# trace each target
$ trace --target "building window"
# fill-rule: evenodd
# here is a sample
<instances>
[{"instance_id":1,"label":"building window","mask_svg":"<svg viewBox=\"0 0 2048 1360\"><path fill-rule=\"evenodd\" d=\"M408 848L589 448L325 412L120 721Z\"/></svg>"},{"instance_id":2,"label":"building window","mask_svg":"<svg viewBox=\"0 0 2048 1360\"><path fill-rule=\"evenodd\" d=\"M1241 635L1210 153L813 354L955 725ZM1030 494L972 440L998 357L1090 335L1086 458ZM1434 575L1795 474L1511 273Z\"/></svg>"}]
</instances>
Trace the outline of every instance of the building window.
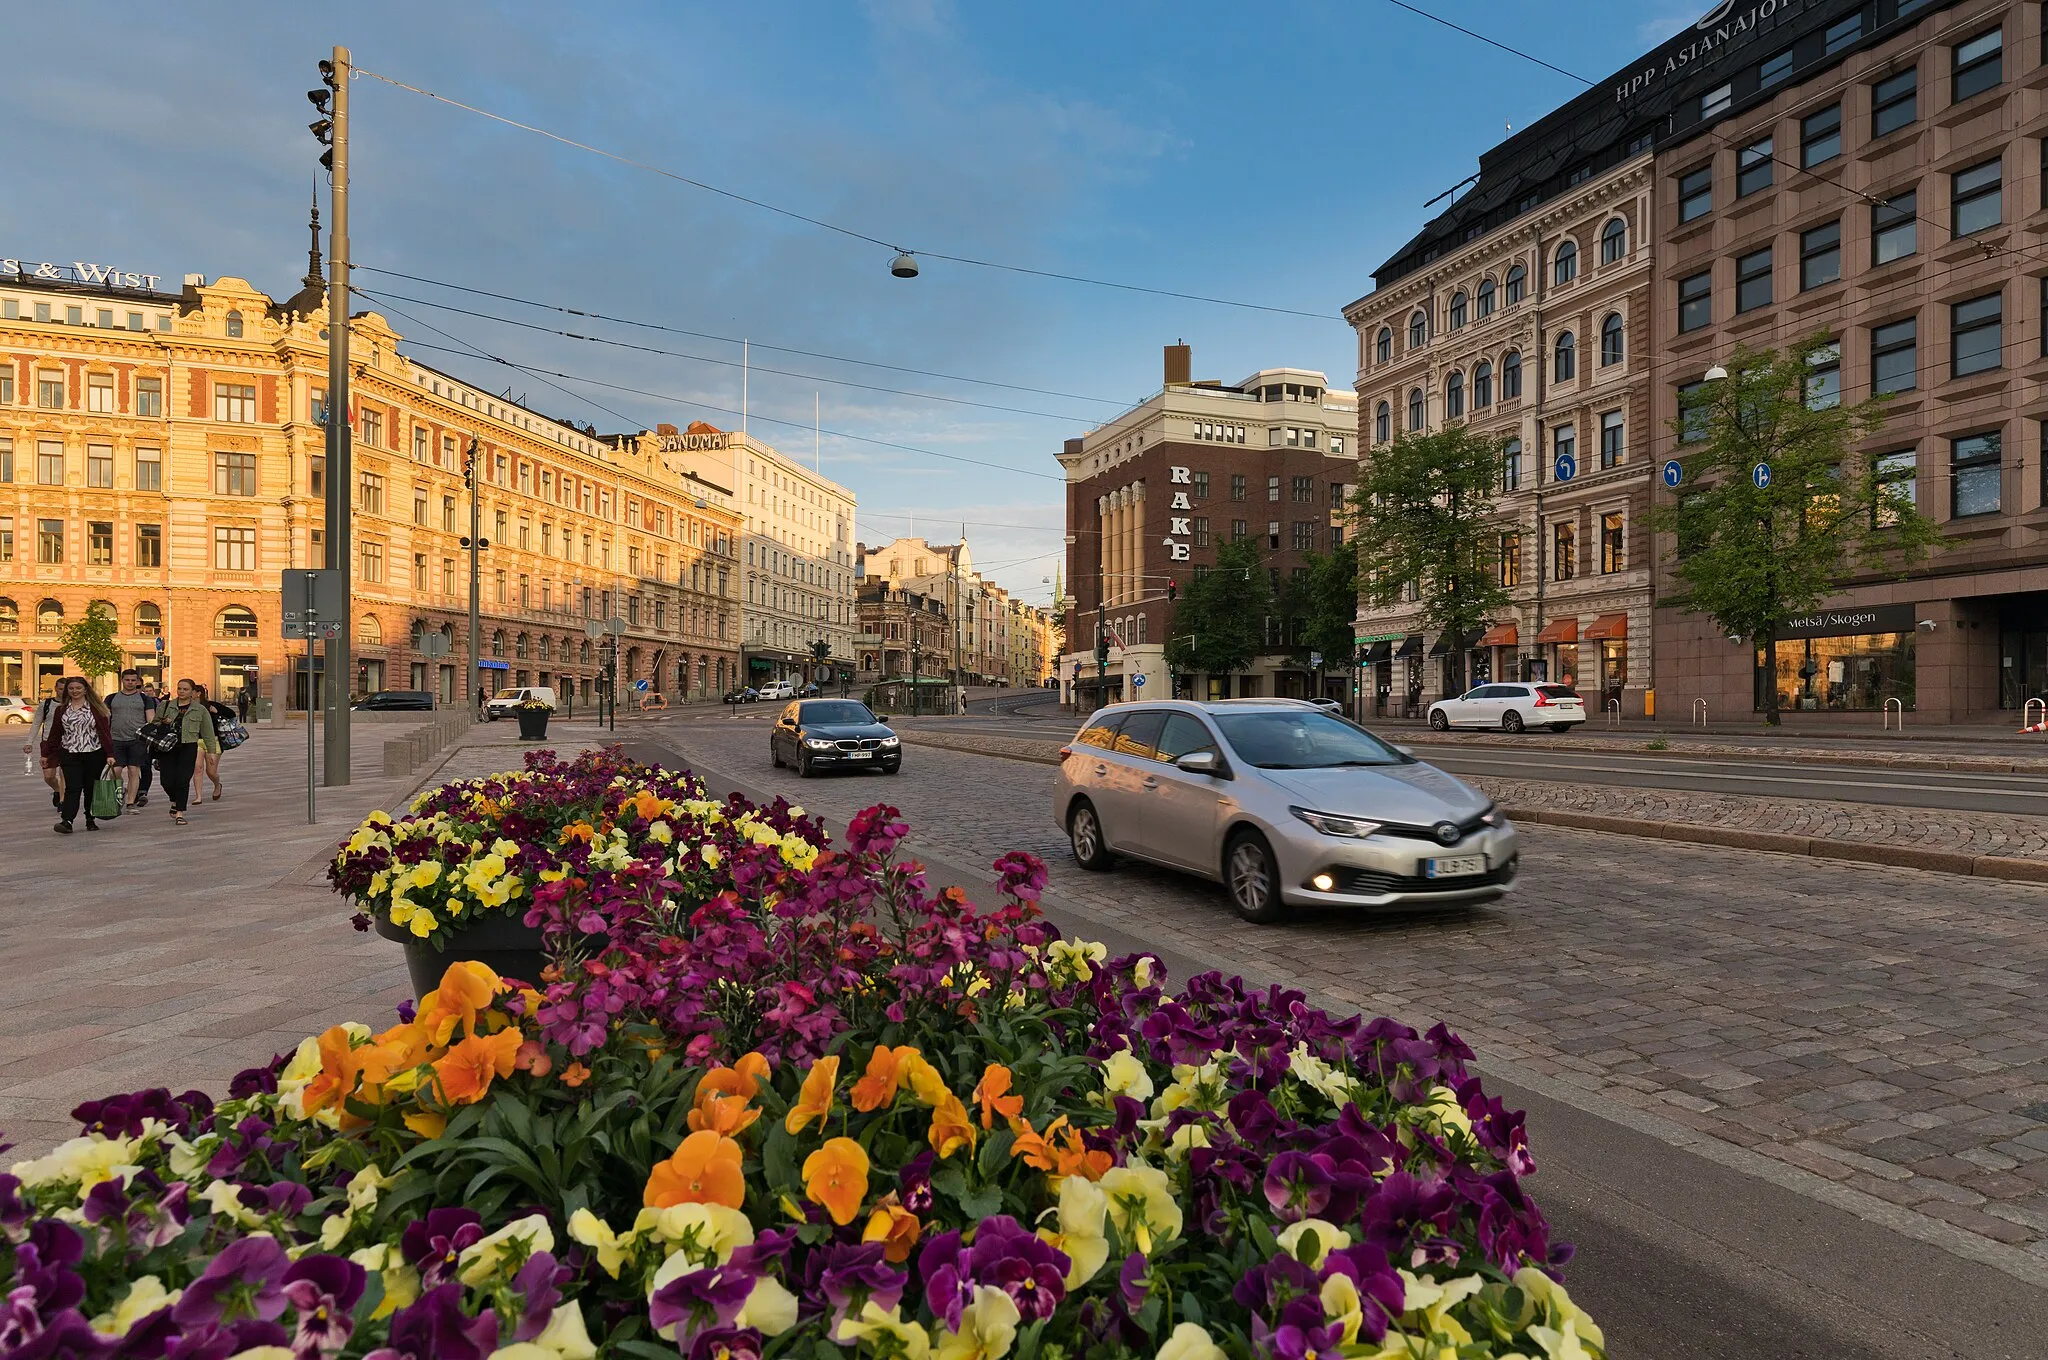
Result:
<instances>
[{"instance_id":1,"label":"building window","mask_svg":"<svg viewBox=\"0 0 2048 1360\"><path fill-rule=\"evenodd\" d=\"M2002 160L1995 159L1952 174L1952 235L1960 238L2002 223Z\"/></svg>"},{"instance_id":2,"label":"building window","mask_svg":"<svg viewBox=\"0 0 2048 1360\"><path fill-rule=\"evenodd\" d=\"M1712 165L1708 164L1678 177L1679 219L1681 223L1692 221L1707 214L1712 209Z\"/></svg>"},{"instance_id":3,"label":"building window","mask_svg":"<svg viewBox=\"0 0 2048 1360\"><path fill-rule=\"evenodd\" d=\"M1772 250L1768 248L1737 258L1737 275L1736 312L1740 314L1769 304L1773 301L1772 271Z\"/></svg>"},{"instance_id":4,"label":"building window","mask_svg":"<svg viewBox=\"0 0 2048 1360\"><path fill-rule=\"evenodd\" d=\"M1600 334L1600 362L1602 367L1612 366L1623 361L1625 350L1623 318L1617 312L1607 315L1602 324Z\"/></svg>"},{"instance_id":5,"label":"building window","mask_svg":"<svg viewBox=\"0 0 2048 1360\"><path fill-rule=\"evenodd\" d=\"M1706 437L1710 426L1711 404L1700 399L1707 387L1703 380L1677 386L1679 418L1678 442L1682 445L1698 442Z\"/></svg>"},{"instance_id":6,"label":"building window","mask_svg":"<svg viewBox=\"0 0 2048 1360\"><path fill-rule=\"evenodd\" d=\"M1711 271L1705 271L1680 280L1678 287L1679 317L1679 331L1683 333L1701 329L1712 323L1711 297L1712 279Z\"/></svg>"},{"instance_id":7,"label":"building window","mask_svg":"<svg viewBox=\"0 0 2048 1360\"><path fill-rule=\"evenodd\" d=\"M1295 521L1292 526L1292 548L1296 551L1307 551L1313 549L1314 521Z\"/></svg>"},{"instance_id":8,"label":"building window","mask_svg":"<svg viewBox=\"0 0 2048 1360\"><path fill-rule=\"evenodd\" d=\"M1521 535L1517 533L1502 533L1498 541L1498 562L1499 584L1506 589L1518 586L1521 578Z\"/></svg>"},{"instance_id":9,"label":"building window","mask_svg":"<svg viewBox=\"0 0 2048 1360\"><path fill-rule=\"evenodd\" d=\"M162 563L162 547L161 526L157 524L138 524L136 528L135 565L139 567L160 567Z\"/></svg>"},{"instance_id":10,"label":"building window","mask_svg":"<svg viewBox=\"0 0 2048 1360\"><path fill-rule=\"evenodd\" d=\"M1841 346L1838 340L1815 350L1809 357L1809 375L1807 379L1805 399L1808 408L1815 411L1839 407L1841 400Z\"/></svg>"},{"instance_id":11,"label":"building window","mask_svg":"<svg viewBox=\"0 0 2048 1360\"><path fill-rule=\"evenodd\" d=\"M1623 413L1618 410L1603 413L1600 418L1600 445L1601 467L1606 470L1622 465L1625 455L1625 423Z\"/></svg>"},{"instance_id":12,"label":"building window","mask_svg":"<svg viewBox=\"0 0 2048 1360\"><path fill-rule=\"evenodd\" d=\"M1577 249L1574 242L1566 240L1558 248L1553 258L1553 281L1555 286L1562 286L1570 283L1577 277L1578 269Z\"/></svg>"},{"instance_id":13,"label":"building window","mask_svg":"<svg viewBox=\"0 0 2048 1360\"><path fill-rule=\"evenodd\" d=\"M1700 101L1700 116L1702 120L1712 119L1726 113L1732 105L1732 84L1724 84L1702 95Z\"/></svg>"},{"instance_id":14,"label":"building window","mask_svg":"<svg viewBox=\"0 0 2048 1360\"><path fill-rule=\"evenodd\" d=\"M384 489L384 478L379 474L364 472L359 474L358 510L363 513L382 514L385 506ZM504 532L501 526L498 531L501 540Z\"/></svg>"},{"instance_id":15,"label":"building window","mask_svg":"<svg viewBox=\"0 0 2048 1360\"><path fill-rule=\"evenodd\" d=\"M1503 358L1501 370L1501 397L1503 401L1520 398L1522 391L1522 366L1518 351L1511 351Z\"/></svg>"},{"instance_id":16,"label":"building window","mask_svg":"<svg viewBox=\"0 0 2048 1360\"><path fill-rule=\"evenodd\" d=\"M87 566L109 567L113 565L113 524L109 521L88 521L87 554Z\"/></svg>"},{"instance_id":17,"label":"building window","mask_svg":"<svg viewBox=\"0 0 2048 1360\"><path fill-rule=\"evenodd\" d=\"M1454 370L1447 378L1445 392L1445 418L1450 421L1463 417L1465 406L1464 377Z\"/></svg>"},{"instance_id":18,"label":"building window","mask_svg":"<svg viewBox=\"0 0 2048 1360\"><path fill-rule=\"evenodd\" d=\"M1192 475L1192 482L1191 489L1194 498L1204 500L1209 499L1210 475L1207 471L1195 471Z\"/></svg>"},{"instance_id":19,"label":"building window","mask_svg":"<svg viewBox=\"0 0 2048 1360\"><path fill-rule=\"evenodd\" d=\"M1376 340L1376 361L1382 364L1390 362L1392 354L1392 333L1389 327L1381 327Z\"/></svg>"},{"instance_id":20,"label":"building window","mask_svg":"<svg viewBox=\"0 0 2048 1360\"><path fill-rule=\"evenodd\" d=\"M1281 525L1279 521L1269 521L1267 535L1269 550L1278 551L1281 545Z\"/></svg>"},{"instance_id":21,"label":"building window","mask_svg":"<svg viewBox=\"0 0 2048 1360\"><path fill-rule=\"evenodd\" d=\"M216 526L214 533L216 550L215 566L218 571L255 571L256 531L253 527Z\"/></svg>"},{"instance_id":22,"label":"building window","mask_svg":"<svg viewBox=\"0 0 2048 1360\"><path fill-rule=\"evenodd\" d=\"M1505 278L1505 291L1504 304L1509 306L1519 303L1524 295L1526 283L1526 271L1522 265L1516 264L1510 268Z\"/></svg>"},{"instance_id":23,"label":"building window","mask_svg":"<svg viewBox=\"0 0 2048 1360\"><path fill-rule=\"evenodd\" d=\"M1496 303L1496 288L1492 279L1488 278L1481 281L1476 296L1476 316L1482 319L1489 316L1494 312Z\"/></svg>"},{"instance_id":24,"label":"building window","mask_svg":"<svg viewBox=\"0 0 2048 1360\"><path fill-rule=\"evenodd\" d=\"M1412 350L1422 347L1426 340L1428 323L1426 314L1418 309L1411 317L1408 332L1408 348Z\"/></svg>"},{"instance_id":25,"label":"building window","mask_svg":"<svg viewBox=\"0 0 2048 1360\"><path fill-rule=\"evenodd\" d=\"M1235 501L1242 501L1247 498L1248 490L1248 480L1246 474L1231 474L1231 499Z\"/></svg>"},{"instance_id":26,"label":"building window","mask_svg":"<svg viewBox=\"0 0 2048 1360\"><path fill-rule=\"evenodd\" d=\"M1832 56L1852 46L1862 34L1862 14L1856 13L1831 25L1825 31L1823 56Z\"/></svg>"},{"instance_id":27,"label":"building window","mask_svg":"<svg viewBox=\"0 0 2048 1360\"><path fill-rule=\"evenodd\" d=\"M1375 442L1383 444L1391 440L1391 408L1389 402L1381 401L1377 406L1375 416Z\"/></svg>"},{"instance_id":28,"label":"building window","mask_svg":"<svg viewBox=\"0 0 2048 1360\"><path fill-rule=\"evenodd\" d=\"M1917 192L1908 191L1872 205L1873 265L1881 265L1915 254L1917 247Z\"/></svg>"},{"instance_id":29,"label":"building window","mask_svg":"<svg viewBox=\"0 0 2048 1360\"><path fill-rule=\"evenodd\" d=\"M228 338L241 338L244 334L244 325L242 316L239 311L232 310L227 313L226 320L226 334Z\"/></svg>"},{"instance_id":30,"label":"building window","mask_svg":"<svg viewBox=\"0 0 2048 1360\"><path fill-rule=\"evenodd\" d=\"M1898 508L1917 506L1917 451L1911 448L1878 456L1875 466L1878 493L1872 508L1874 526L1881 527L1898 522Z\"/></svg>"},{"instance_id":31,"label":"building window","mask_svg":"<svg viewBox=\"0 0 2048 1360\"><path fill-rule=\"evenodd\" d=\"M1917 68L1907 70L1876 83L1872 88L1873 114L1873 136L1882 137L1917 120Z\"/></svg>"},{"instance_id":32,"label":"building window","mask_svg":"<svg viewBox=\"0 0 2048 1360\"><path fill-rule=\"evenodd\" d=\"M1193 537L1193 547L1204 548L1210 546L1210 520L1205 517L1194 517L1192 521Z\"/></svg>"},{"instance_id":33,"label":"building window","mask_svg":"<svg viewBox=\"0 0 2048 1360\"><path fill-rule=\"evenodd\" d=\"M2002 434L1996 430L1952 439L1952 518L1962 518L1996 513L2001 509L2002 475Z\"/></svg>"},{"instance_id":34,"label":"building window","mask_svg":"<svg viewBox=\"0 0 2048 1360\"><path fill-rule=\"evenodd\" d=\"M1759 87L1765 89L1782 82L1789 77L1793 68L1794 54L1790 48L1765 60L1759 68Z\"/></svg>"},{"instance_id":35,"label":"building window","mask_svg":"<svg viewBox=\"0 0 2048 1360\"><path fill-rule=\"evenodd\" d=\"M1425 418L1425 397L1421 388L1411 389L1408 406L1408 429L1412 432L1418 432L1423 429Z\"/></svg>"},{"instance_id":36,"label":"building window","mask_svg":"<svg viewBox=\"0 0 2048 1360\"><path fill-rule=\"evenodd\" d=\"M1618 262L1627 255L1627 227L1624 220L1618 217L1610 220L1603 229L1600 239L1600 259L1602 266Z\"/></svg>"},{"instance_id":37,"label":"building window","mask_svg":"<svg viewBox=\"0 0 2048 1360\"><path fill-rule=\"evenodd\" d=\"M87 445L87 487L111 489L114 481L113 471L114 465L112 445Z\"/></svg>"},{"instance_id":38,"label":"building window","mask_svg":"<svg viewBox=\"0 0 2048 1360\"><path fill-rule=\"evenodd\" d=\"M59 371L39 370L37 374L37 406L42 409L60 410L65 408L65 386L63 374Z\"/></svg>"},{"instance_id":39,"label":"building window","mask_svg":"<svg viewBox=\"0 0 2048 1360\"><path fill-rule=\"evenodd\" d=\"M1998 368L2002 365L2002 293L1994 293L1952 305L1952 376L1958 377Z\"/></svg>"},{"instance_id":40,"label":"building window","mask_svg":"<svg viewBox=\"0 0 2048 1360\"><path fill-rule=\"evenodd\" d=\"M412 457L417 462L426 463L429 459L429 444L428 431L423 427L416 426L413 430Z\"/></svg>"},{"instance_id":41,"label":"building window","mask_svg":"<svg viewBox=\"0 0 2048 1360\"><path fill-rule=\"evenodd\" d=\"M0 405L12 405L16 399L14 370L11 364L0 367Z\"/></svg>"},{"instance_id":42,"label":"building window","mask_svg":"<svg viewBox=\"0 0 2048 1360\"><path fill-rule=\"evenodd\" d=\"M1459 330L1467 323L1468 301L1467 296L1462 290L1453 295L1449 305L1449 325L1452 330Z\"/></svg>"},{"instance_id":43,"label":"building window","mask_svg":"<svg viewBox=\"0 0 2048 1360\"><path fill-rule=\"evenodd\" d=\"M310 454L308 459L309 473L309 495L315 498L324 497L325 487L325 458L323 454Z\"/></svg>"},{"instance_id":44,"label":"building window","mask_svg":"<svg viewBox=\"0 0 2048 1360\"><path fill-rule=\"evenodd\" d=\"M1960 103L2002 83L2002 29L1993 29L1955 46L1952 53L1953 102Z\"/></svg>"},{"instance_id":45,"label":"building window","mask_svg":"<svg viewBox=\"0 0 2048 1360\"><path fill-rule=\"evenodd\" d=\"M1842 111L1839 103L1804 118L1801 125L1801 166L1809 169L1841 156L1842 150Z\"/></svg>"},{"instance_id":46,"label":"building window","mask_svg":"<svg viewBox=\"0 0 2048 1360\"><path fill-rule=\"evenodd\" d=\"M380 412L365 410L361 412L359 423L361 427L360 442L372 446L380 446L383 441L383 418Z\"/></svg>"},{"instance_id":47,"label":"building window","mask_svg":"<svg viewBox=\"0 0 2048 1360\"><path fill-rule=\"evenodd\" d=\"M384 580L384 550L381 544L365 541L359 546L359 575L364 582L375 583ZM499 572L499 602L503 603L503 573Z\"/></svg>"},{"instance_id":48,"label":"building window","mask_svg":"<svg viewBox=\"0 0 2048 1360\"><path fill-rule=\"evenodd\" d=\"M1512 492L1519 489L1522 479L1522 445L1518 439L1509 439L1503 447L1501 483L1503 492Z\"/></svg>"},{"instance_id":49,"label":"building window","mask_svg":"<svg viewBox=\"0 0 2048 1360\"><path fill-rule=\"evenodd\" d=\"M1474 366L1472 380L1472 404L1475 410L1482 410L1492 405L1493 395L1493 370L1490 362L1482 360Z\"/></svg>"},{"instance_id":50,"label":"building window","mask_svg":"<svg viewBox=\"0 0 2048 1360\"><path fill-rule=\"evenodd\" d=\"M64 560L63 533L63 521L55 519L38 519L37 524L37 560L39 564L62 564ZM39 618L39 631L44 631L41 627Z\"/></svg>"},{"instance_id":51,"label":"building window","mask_svg":"<svg viewBox=\"0 0 2048 1360\"><path fill-rule=\"evenodd\" d=\"M1298 476L1292 478L1292 498L1295 503L1312 503L1314 499L1314 478Z\"/></svg>"},{"instance_id":52,"label":"building window","mask_svg":"<svg viewBox=\"0 0 2048 1360\"><path fill-rule=\"evenodd\" d=\"M1803 232L1801 236L1801 291L1809 290L1841 279L1840 222L1836 221Z\"/></svg>"},{"instance_id":53,"label":"building window","mask_svg":"<svg viewBox=\"0 0 2048 1360\"><path fill-rule=\"evenodd\" d=\"M1917 319L1907 319L1872 329L1872 391L1877 394L1908 391L1917 389Z\"/></svg>"},{"instance_id":54,"label":"building window","mask_svg":"<svg viewBox=\"0 0 2048 1360\"><path fill-rule=\"evenodd\" d=\"M1773 139L1767 137L1741 149L1738 154L1736 192L1738 199L1771 186L1773 182Z\"/></svg>"},{"instance_id":55,"label":"building window","mask_svg":"<svg viewBox=\"0 0 2048 1360\"><path fill-rule=\"evenodd\" d=\"M257 456L252 453L217 452L214 457L215 465L215 495L253 496L257 494Z\"/></svg>"},{"instance_id":56,"label":"building window","mask_svg":"<svg viewBox=\"0 0 2048 1360\"><path fill-rule=\"evenodd\" d=\"M113 377L109 374L89 374L87 378L87 410L94 413L111 414L115 410Z\"/></svg>"},{"instance_id":57,"label":"building window","mask_svg":"<svg viewBox=\"0 0 2048 1360\"><path fill-rule=\"evenodd\" d=\"M157 378L138 378L135 387L135 413L138 417L161 418L163 413L162 380Z\"/></svg>"},{"instance_id":58,"label":"building window","mask_svg":"<svg viewBox=\"0 0 2048 1360\"><path fill-rule=\"evenodd\" d=\"M161 455L159 449L150 447L138 447L135 452L135 489L139 491L161 491Z\"/></svg>"},{"instance_id":59,"label":"building window","mask_svg":"<svg viewBox=\"0 0 2048 1360\"><path fill-rule=\"evenodd\" d=\"M1570 522L1561 522L1553 524L1552 562L1554 581L1564 581L1574 579L1576 572L1576 525Z\"/></svg>"},{"instance_id":60,"label":"building window","mask_svg":"<svg viewBox=\"0 0 2048 1360\"><path fill-rule=\"evenodd\" d=\"M1281 499L1281 479L1277 474L1268 477L1268 503L1278 503Z\"/></svg>"},{"instance_id":61,"label":"building window","mask_svg":"<svg viewBox=\"0 0 2048 1360\"><path fill-rule=\"evenodd\" d=\"M227 423L254 423L256 419L256 390L253 385L241 384L217 384L214 389L214 420Z\"/></svg>"},{"instance_id":62,"label":"building window","mask_svg":"<svg viewBox=\"0 0 2048 1360\"><path fill-rule=\"evenodd\" d=\"M1248 521L1241 519L1232 519L1231 524L1231 542L1242 541L1248 537Z\"/></svg>"},{"instance_id":63,"label":"building window","mask_svg":"<svg viewBox=\"0 0 2048 1360\"><path fill-rule=\"evenodd\" d=\"M1612 574L1626 570L1624 543L1624 515L1618 511L1602 514L1601 525L1601 573Z\"/></svg>"},{"instance_id":64,"label":"building window","mask_svg":"<svg viewBox=\"0 0 2048 1360\"><path fill-rule=\"evenodd\" d=\"M1571 332L1565 331L1557 337L1554 348L1554 380L1558 382L1568 381L1575 377L1576 360L1575 351L1575 340Z\"/></svg>"},{"instance_id":65,"label":"building window","mask_svg":"<svg viewBox=\"0 0 2048 1360\"><path fill-rule=\"evenodd\" d=\"M1553 474L1561 461L1569 458L1575 461L1576 447L1575 427L1570 424L1562 424L1555 427L1553 433Z\"/></svg>"}]
</instances>

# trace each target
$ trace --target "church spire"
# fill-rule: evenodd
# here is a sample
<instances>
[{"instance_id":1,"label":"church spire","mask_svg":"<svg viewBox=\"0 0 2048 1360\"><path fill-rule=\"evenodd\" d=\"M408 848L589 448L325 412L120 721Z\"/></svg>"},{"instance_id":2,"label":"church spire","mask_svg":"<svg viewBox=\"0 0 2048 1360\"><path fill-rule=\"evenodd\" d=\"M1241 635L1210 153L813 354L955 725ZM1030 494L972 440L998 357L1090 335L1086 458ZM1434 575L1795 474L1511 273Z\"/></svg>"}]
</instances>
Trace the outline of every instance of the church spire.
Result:
<instances>
[{"instance_id":1,"label":"church spire","mask_svg":"<svg viewBox=\"0 0 2048 1360\"><path fill-rule=\"evenodd\" d=\"M309 253L309 273L301 280L306 289L325 289L320 241L320 219L316 190L313 198L310 220L311 243Z\"/></svg>"}]
</instances>

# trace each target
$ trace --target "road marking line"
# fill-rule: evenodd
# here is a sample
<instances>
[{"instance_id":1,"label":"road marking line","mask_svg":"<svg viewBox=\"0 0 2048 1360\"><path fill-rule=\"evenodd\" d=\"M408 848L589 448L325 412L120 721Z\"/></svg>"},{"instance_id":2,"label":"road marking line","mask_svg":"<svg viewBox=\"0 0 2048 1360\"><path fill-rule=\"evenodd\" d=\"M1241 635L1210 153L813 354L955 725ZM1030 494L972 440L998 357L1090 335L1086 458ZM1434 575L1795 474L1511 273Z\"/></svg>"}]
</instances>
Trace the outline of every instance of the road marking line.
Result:
<instances>
[{"instance_id":1,"label":"road marking line","mask_svg":"<svg viewBox=\"0 0 2048 1360\"><path fill-rule=\"evenodd\" d=\"M1906 792L1980 793L2006 796L2048 799L2048 789L2034 790L1972 785L1902 784L1868 780L1871 770L1845 770L1843 775L1863 778L1873 788ZM1843 781L1839 779L1808 779L1750 774L1723 774L1704 771L1678 771L1679 777L1720 781L1788 784L1838 788ZM1547 768L1562 772L1645 774L1675 773L1668 768L1656 766L1635 767L1575 764L1553 764ZM1506 768L1523 772L1523 777L1540 780L1542 776L1527 773L1532 767L1529 762L1510 762L1460 755L1433 761L1448 769L1454 761ZM1557 778L1541 782L1567 782Z\"/></svg>"}]
</instances>

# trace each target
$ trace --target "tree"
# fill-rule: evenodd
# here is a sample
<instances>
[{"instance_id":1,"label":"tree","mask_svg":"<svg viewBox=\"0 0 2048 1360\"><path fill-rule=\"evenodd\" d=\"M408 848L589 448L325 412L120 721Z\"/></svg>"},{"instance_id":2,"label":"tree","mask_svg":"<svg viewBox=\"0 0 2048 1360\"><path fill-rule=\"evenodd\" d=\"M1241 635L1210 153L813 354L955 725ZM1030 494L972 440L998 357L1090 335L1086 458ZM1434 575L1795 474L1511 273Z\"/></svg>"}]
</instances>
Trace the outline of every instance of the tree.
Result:
<instances>
[{"instance_id":1,"label":"tree","mask_svg":"<svg viewBox=\"0 0 2048 1360\"><path fill-rule=\"evenodd\" d=\"M1270 587L1255 542L1245 540L1220 546L1215 567L1191 580L1180 597L1165 650L1167 664L1178 674L1200 673L1227 674L1244 670L1265 647L1265 622L1272 604Z\"/></svg>"},{"instance_id":2,"label":"tree","mask_svg":"<svg viewBox=\"0 0 2048 1360\"><path fill-rule=\"evenodd\" d=\"M1681 446L1691 440L1698 448L1684 457L1689 490L1656 511L1652 523L1676 537L1672 569L1680 584L1676 605L1711 617L1719 629L1764 651L1766 723L1779 723L1776 644L1787 622L1813 610L1858 568L1906 572L1939 541L1939 529L1915 507L1910 480L1889 480L1879 461L1853 448L1883 427L1882 397L1846 407L1814 382L1814 364L1835 343L1820 335L1787 352L1738 350L1723 377L1683 395L1674 429Z\"/></svg>"},{"instance_id":3,"label":"tree","mask_svg":"<svg viewBox=\"0 0 2048 1360\"><path fill-rule=\"evenodd\" d=\"M1308 652L1320 653L1326 666L1347 667L1356 650L1354 642L1358 595L1357 550L1355 541L1338 546L1328 554L1309 552L1305 558L1305 575L1290 588L1290 613L1298 626L1300 643Z\"/></svg>"},{"instance_id":4,"label":"tree","mask_svg":"<svg viewBox=\"0 0 2048 1360\"><path fill-rule=\"evenodd\" d=\"M88 681L120 670L124 654L117 640L117 619L112 609L103 602L95 601L88 608L84 617L77 622L66 626L61 635L61 652Z\"/></svg>"},{"instance_id":5,"label":"tree","mask_svg":"<svg viewBox=\"0 0 2048 1360\"><path fill-rule=\"evenodd\" d=\"M1497 520L1494 505L1505 439L1481 436L1458 424L1434 433L1403 435L1364 462L1353 502L1361 597L1380 607L1396 604L1411 582L1418 588L1424 628L1453 636L1460 643L1451 650L1454 666L1461 662L1464 639L1492 621L1511 601L1498 576Z\"/></svg>"}]
</instances>

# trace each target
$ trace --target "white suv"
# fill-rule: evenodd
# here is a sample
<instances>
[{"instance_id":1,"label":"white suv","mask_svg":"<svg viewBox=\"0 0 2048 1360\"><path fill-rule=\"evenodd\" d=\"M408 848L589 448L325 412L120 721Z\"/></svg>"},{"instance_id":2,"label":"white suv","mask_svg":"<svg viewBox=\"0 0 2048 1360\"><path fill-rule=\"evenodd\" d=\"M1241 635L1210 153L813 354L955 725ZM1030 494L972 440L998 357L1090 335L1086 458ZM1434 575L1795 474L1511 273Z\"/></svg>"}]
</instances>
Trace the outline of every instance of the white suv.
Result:
<instances>
[{"instance_id":1,"label":"white suv","mask_svg":"<svg viewBox=\"0 0 2048 1360\"><path fill-rule=\"evenodd\" d=\"M765 702L790 700L799 697L795 682L788 680L772 681L760 688L759 699Z\"/></svg>"},{"instance_id":2,"label":"white suv","mask_svg":"<svg viewBox=\"0 0 2048 1360\"><path fill-rule=\"evenodd\" d=\"M492 722L508 716L516 717L519 706L531 698L545 703L552 707L557 706L556 691L551 687L520 687L501 692L488 698L485 704L485 717Z\"/></svg>"},{"instance_id":3,"label":"white suv","mask_svg":"<svg viewBox=\"0 0 2048 1360\"><path fill-rule=\"evenodd\" d=\"M1561 684L1540 682L1518 682L1479 685L1460 697L1439 701L1429 708L1429 724L1435 730L1444 731L1454 727L1472 727L1521 732L1533 727L1546 726L1553 732L1561 732L1588 719L1581 697L1571 688Z\"/></svg>"}]
</instances>

